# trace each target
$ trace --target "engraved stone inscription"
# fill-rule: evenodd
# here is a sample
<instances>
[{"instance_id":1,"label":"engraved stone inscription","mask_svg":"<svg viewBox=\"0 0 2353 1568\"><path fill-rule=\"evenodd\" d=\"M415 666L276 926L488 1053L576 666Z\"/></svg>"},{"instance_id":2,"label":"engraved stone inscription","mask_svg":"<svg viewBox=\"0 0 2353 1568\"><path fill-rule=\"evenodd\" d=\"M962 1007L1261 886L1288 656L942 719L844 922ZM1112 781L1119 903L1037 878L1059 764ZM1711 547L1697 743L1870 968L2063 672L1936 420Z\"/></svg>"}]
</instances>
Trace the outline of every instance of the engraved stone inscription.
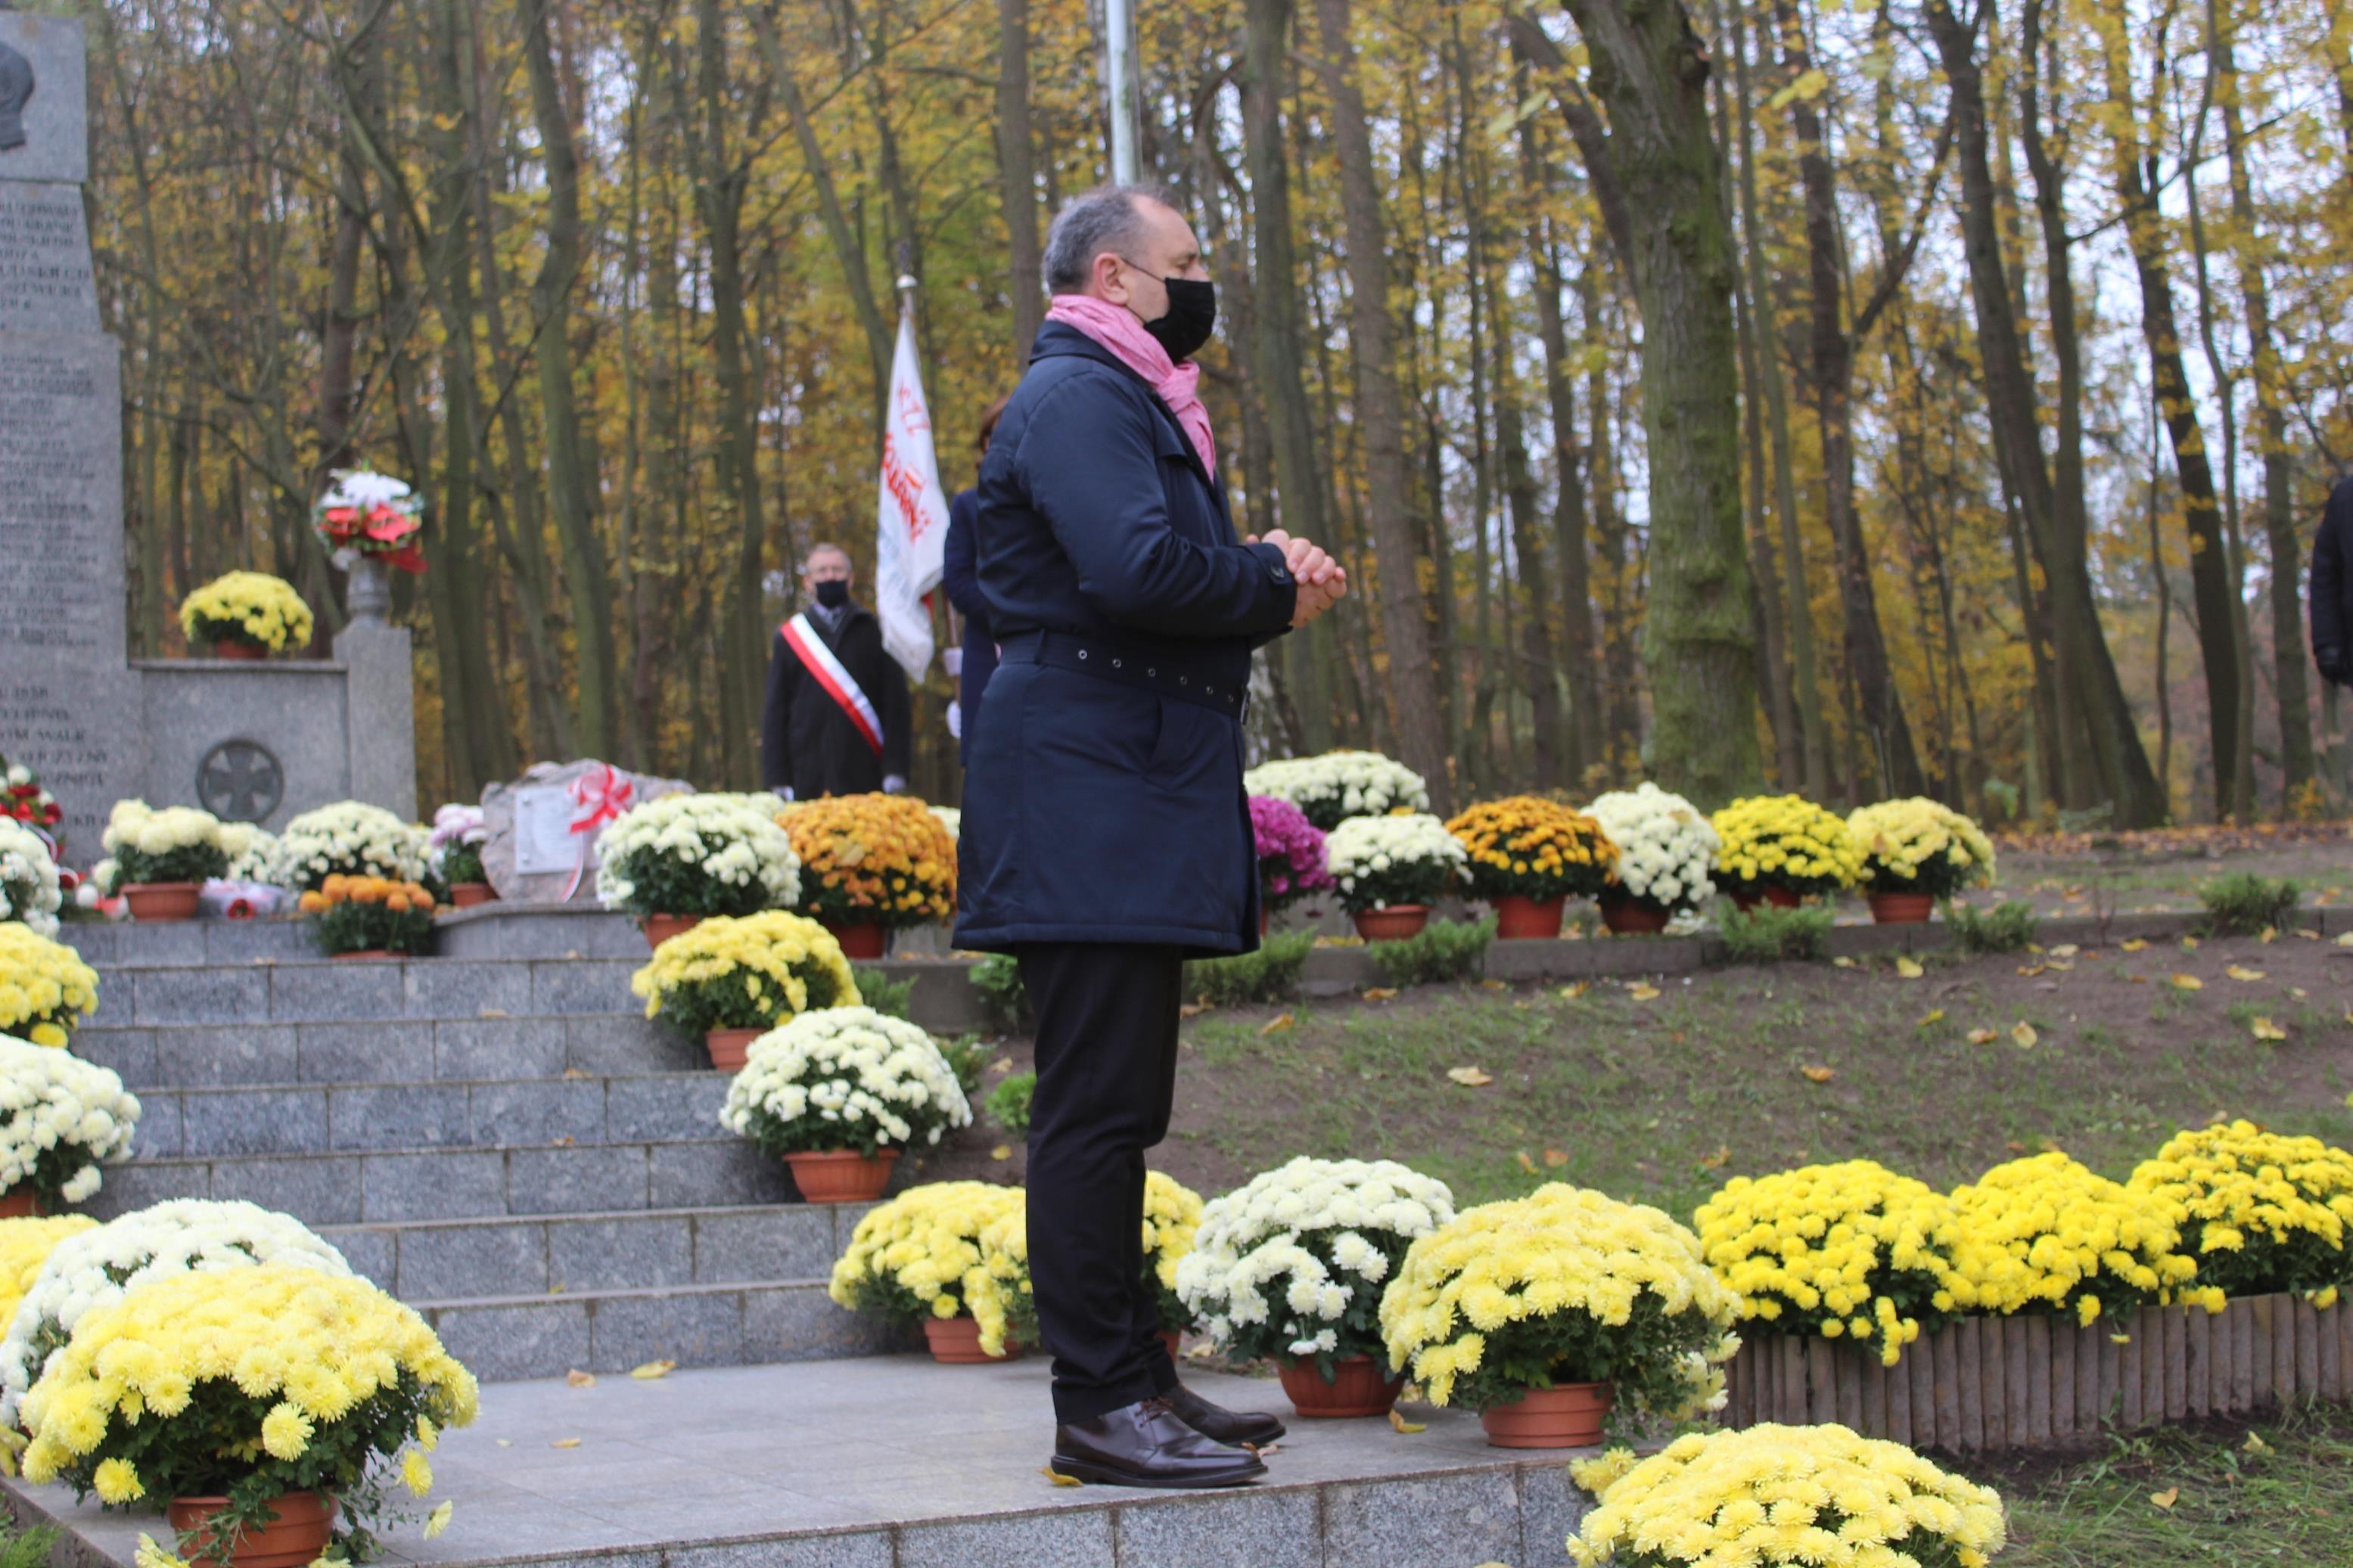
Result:
<instances>
[{"instance_id":1,"label":"engraved stone inscription","mask_svg":"<svg viewBox=\"0 0 2353 1568\"><path fill-rule=\"evenodd\" d=\"M0 660L31 648L85 656L92 665L119 663L122 657L121 599L124 578L116 459L119 411L114 377L106 364L114 346L104 337L70 341L0 333L0 556L12 563L0 586Z\"/></svg>"},{"instance_id":2,"label":"engraved stone inscription","mask_svg":"<svg viewBox=\"0 0 2353 1568\"><path fill-rule=\"evenodd\" d=\"M95 286L79 191L74 186L0 181L0 332L14 329L43 332L96 331L99 326Z\"/></svg>"}]
</instances>

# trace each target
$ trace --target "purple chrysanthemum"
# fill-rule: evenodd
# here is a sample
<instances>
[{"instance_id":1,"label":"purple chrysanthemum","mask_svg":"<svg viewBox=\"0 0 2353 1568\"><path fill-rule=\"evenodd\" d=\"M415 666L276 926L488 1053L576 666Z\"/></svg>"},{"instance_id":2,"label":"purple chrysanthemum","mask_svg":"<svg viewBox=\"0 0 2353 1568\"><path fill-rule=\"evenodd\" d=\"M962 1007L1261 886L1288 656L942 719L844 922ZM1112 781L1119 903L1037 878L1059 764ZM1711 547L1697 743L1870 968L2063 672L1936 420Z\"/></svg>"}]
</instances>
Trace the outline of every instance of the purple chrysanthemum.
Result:
<instances>
[{"instance_id":1,"label":"purple chrysanthemum","mask_svg":"<svg viewBox=\"0 0 2353 1568\"><path fill-rule=\"evenodd\" d=\"M1264 900L1271 908L1335 886L1327 867L1324 834L1314 826L1298 807L1282 799L1254 795L1248 798Z\"/></svg>"}]
</instances>

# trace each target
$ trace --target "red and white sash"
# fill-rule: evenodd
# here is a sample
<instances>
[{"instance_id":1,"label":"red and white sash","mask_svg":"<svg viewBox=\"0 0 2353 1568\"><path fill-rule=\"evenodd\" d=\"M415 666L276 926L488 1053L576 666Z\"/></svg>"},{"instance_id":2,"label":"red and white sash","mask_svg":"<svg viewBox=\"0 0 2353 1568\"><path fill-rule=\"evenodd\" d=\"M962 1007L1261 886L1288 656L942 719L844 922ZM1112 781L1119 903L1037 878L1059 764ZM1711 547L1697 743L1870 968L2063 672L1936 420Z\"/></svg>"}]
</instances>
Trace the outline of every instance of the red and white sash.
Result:
<instances>
[{"instance_id":1,"label":"red and white sash","mask_svg":"<svg viewBox=\"0 0 2353 1568\"><path fill-rule=\"evenodd\" d=\"M781 626L782 637L807 671L857 728L870 747L879 757L883 749L884 738L879 716L871 702L808 621L806 614L797 614Z\"/></svg>"}]
</instances>

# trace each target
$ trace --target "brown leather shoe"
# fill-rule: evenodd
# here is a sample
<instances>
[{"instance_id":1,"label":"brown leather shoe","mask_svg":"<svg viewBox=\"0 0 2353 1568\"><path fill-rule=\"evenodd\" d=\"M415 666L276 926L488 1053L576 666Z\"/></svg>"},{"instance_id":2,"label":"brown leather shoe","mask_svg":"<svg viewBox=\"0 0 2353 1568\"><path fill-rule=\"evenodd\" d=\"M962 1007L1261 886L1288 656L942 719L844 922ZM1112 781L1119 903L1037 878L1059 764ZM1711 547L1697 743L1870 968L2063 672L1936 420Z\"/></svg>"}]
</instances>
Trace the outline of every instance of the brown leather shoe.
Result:
<instances>
[{"instance_id":1,"label":"brown leather shoe","mask_svg":"<svg viewBox=\"0 0 2353 1568\"><path fill-rule=\"evenodd\" d=\"M1126 1405L1088 1421L1059 1425L1050 1469L1059 1474L1098 1484L1167 1489L1227 1487L1247 1483L1265 1474L1265 1466L1251 1452L1211 1440L1180 1419L1166 1399L1154 1398Z\"/></svg>"},{"instance_id":2,"label":"brown leather shoe","mask_svg":"<svg viewBox=\"0 0 2353 1568\"><path fill-rule=\"evenodd\" d=\"M1286 1428L1277 1417L1270 1413L1231 1411L1211 1403L1180 1384L1163 1397L1178 1419L1198 1432L1216 1442L1238 1446L1264 1447L1283 1437Z\"/></svg>"}]
</instances>

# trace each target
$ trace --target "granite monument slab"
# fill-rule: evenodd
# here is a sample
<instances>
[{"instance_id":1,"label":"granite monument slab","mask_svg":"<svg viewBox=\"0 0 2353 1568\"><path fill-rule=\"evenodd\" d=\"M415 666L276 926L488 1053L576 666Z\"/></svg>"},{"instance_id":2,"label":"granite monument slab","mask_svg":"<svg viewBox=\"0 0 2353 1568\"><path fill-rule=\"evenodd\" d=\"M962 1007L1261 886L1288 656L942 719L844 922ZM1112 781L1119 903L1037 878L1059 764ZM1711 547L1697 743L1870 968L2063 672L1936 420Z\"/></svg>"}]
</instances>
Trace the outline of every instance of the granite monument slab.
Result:
<instances>
[{"instance_id":1,"label":"granite monument slab","mask_svg":"<svg viewBox=\"0 0 2353 1568\"><path fill-rule=\"evenodd\" d=\"M77 19L0 9L0 180L58 182L75 185L87 179L87 91L83 25Z\"/></svg>"},{"instance_id":2,"label":"granite monument slab","mask_svg":"<svg viewBox=\"0 0 2353 1568\"><path fill-rule=\"evenodd\" d=\"M71 185L0 180L0 331L98 333L100 327L94 276L80 191Z\"/></svg>"}]
</instances>

